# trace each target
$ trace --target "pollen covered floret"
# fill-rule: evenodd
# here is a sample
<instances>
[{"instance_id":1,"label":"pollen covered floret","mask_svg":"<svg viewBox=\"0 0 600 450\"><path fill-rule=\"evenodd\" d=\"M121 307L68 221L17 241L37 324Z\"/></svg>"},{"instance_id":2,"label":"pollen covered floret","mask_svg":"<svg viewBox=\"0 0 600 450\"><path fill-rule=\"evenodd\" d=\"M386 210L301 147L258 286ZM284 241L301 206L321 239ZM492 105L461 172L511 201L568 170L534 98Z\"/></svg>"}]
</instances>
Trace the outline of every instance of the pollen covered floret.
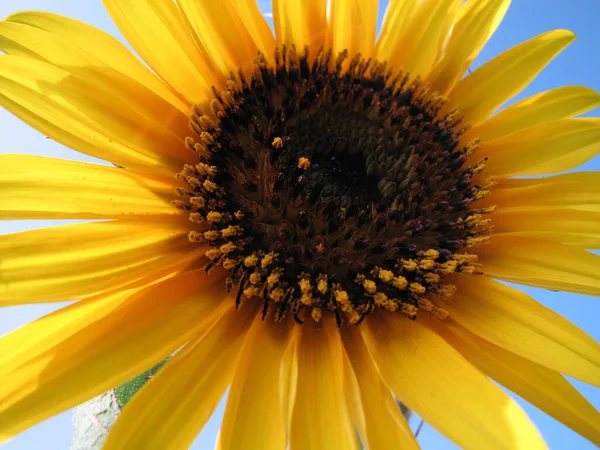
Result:
<instances>
[{"instance_id":1,"label":"pollen covered floret","mask_svg":"<svg viewBox=\"0 0 600 450\"><path fill-rule=\"evenodd\" d=\"M198 155L198 164L185 166L178 176L188 187L178 191L181 197L174 205L190 212L189 219L201 228L190 233L190 240L206 244L207 271L218 265L231 273L227 285L235 289L237 303L254 296L263 300L263 314L279 319L289 312L300 322L309 319L320 321L326 312L332 313L340 324L358 324L374 309L403 313L413 320L420 309L443 319L448 313L439 305L455 291L448 279L451 274L474 275L480 271L475 257L467 249L488 239L491 229L489 209L472 209L472 203L486 195L494 181L480 176L486 161L470 164L478 142L460 146L458 136L465 130L456 111L441 115L443 100L418 81L409 81L408 75L393 76L385 64L340 54L334 59L330 52L320 51L313 60L293 48L277 50L272 66L262 54L256 59L252 76L232 75L221 92L215 89L210 111L197 110L190 125L197 136L186 140L187 147Z\"/></svg>"}]
</instances>

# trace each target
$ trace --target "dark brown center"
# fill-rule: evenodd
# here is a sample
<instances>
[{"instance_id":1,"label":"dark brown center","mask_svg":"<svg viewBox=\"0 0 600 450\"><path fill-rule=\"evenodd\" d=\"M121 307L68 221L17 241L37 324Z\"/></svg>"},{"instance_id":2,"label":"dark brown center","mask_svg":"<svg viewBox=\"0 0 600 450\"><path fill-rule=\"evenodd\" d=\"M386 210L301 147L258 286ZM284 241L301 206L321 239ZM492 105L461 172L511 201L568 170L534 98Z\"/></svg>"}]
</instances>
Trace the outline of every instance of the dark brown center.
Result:
<instances>
[{"instance_id":1,"label":"dark brown center","mask_svg":"<svg viewBox=\"0 0 600 450\"><path fill-rule=\"evenodd\" d=\"M432 296L449 297L454 287L444 283L444 277L455 272L477 273L475 258L464 250L487 236L490 222L482 217L490 210L473 210L472 203L486 194L491 181L477 182L476 176L484 167L483 162L473 165L466 164L476 145L460 146L458 138L463 129L456 111L441 115L442 99L418 81L409 81L408 75L393 76L385 64L339 55L333 61L331 53L321 52L312 60L290 48L276 52L274 66L259 55L251 77L241 74L229 80L225 90L216 91L211 112L198 111L191 124L198 136L187 145L199 155L199 165L186 167L178 176L190 186L177 205L190 211L190 220L202 224L202 231L190 232L190 240L211 244L206 256L212 261L207 270L219 264L230 272L229 286L237 290L237 302L251 296L263 299L265 317L271 309L276 319L290 311L299 323L309 317L319 321L324 311L333 311L339 323L357 324L376 307L403 312L413 319L419 307L442 317L446 314L431 301Z\"/></svg>"}]
</instances>

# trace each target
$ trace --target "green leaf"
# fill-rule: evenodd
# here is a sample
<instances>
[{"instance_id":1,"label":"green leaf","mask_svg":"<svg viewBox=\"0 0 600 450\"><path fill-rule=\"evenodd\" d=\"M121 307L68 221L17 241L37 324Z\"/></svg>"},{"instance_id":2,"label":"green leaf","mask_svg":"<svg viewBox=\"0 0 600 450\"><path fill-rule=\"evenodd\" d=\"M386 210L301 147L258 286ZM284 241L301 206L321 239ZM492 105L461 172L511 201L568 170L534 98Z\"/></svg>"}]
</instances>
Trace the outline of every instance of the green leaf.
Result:
<instances>
[{"instance_id":1,"label":"green leaf","mask_svg":"<svg viewBox=\"0 0 600 450\"><path fill-rule=\"evenodd\" d=\"M119 386L114 390L121 407L122 408L126 405L136 392L140 390L155 373L163 366L166 360L146 371L129 381Z\"/></svg>"}]
</instances>

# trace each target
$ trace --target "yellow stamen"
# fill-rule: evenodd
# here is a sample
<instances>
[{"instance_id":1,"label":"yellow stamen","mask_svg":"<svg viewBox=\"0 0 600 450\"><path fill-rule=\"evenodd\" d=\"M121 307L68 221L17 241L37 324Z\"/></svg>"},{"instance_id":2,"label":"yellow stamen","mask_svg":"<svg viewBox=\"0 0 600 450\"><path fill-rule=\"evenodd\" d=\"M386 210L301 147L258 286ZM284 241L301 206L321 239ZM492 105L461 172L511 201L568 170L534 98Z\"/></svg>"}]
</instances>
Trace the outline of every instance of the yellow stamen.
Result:
<instances>
[{"instance_id":1,"label":"yellow stamen","mask_svg":"<svg viewBox=\"0 0 600 450\"><path fill-rule=\"evenodd\" d=\"M254 284L252 285L257 285L261 283L262 279L261 275L257 272L253 272L250 276L249 279L250 283Z\"/></svg>"},{"instance_id":2,"label":"yellow stamen","mask_svg":"<svg viewBox=\"0 0 600 450\"><path fill-rule=\"evenodd\" d=\"M280 137L275 137L273 141L272 142L272 146L275 148L280 149L284 146L284 142L282 138Z\"/></svg>"},{"instance_id":3,"label":"yellow stamen","mask_svg":"<svg viewBox=\"0 0 600 450\"><path fill-rule=\"evenodd\" d=\"M366 280L363 282L363 286L365 290L368 294L374 294L376 291L376 284L374 281L370 280Z\"/></svg>"},{"instance_id":4,"label":"yellow stamen","mask_svg":"<svg viewBox=\"0 0 600 450\"><path fill-rule=\"evenodd\" d=\"M220 247L219 249L223 254L227 254L237 250L237 246L233 243L232 242L228 242Z\"/></svg>"},{"instance_id":5,"label":"yellow stamen","mask_svg":"<svg viewBox=\"0 0 600 450\"><path fill-rule=\"evenodd\" d=\"M205 251L205 256L211 260L215 260L221 256L221 251L217 248L211 248L211 249L206 252Z\"/></svg>"},{"instance_id":6,"label":"yellow stamen","mask_svg":"<svg viewBox=\"0 0 600 450\"><path fill-rule=\"evenodd\" d=\"M211 223L217 223L221 221L223 217L221 213L214 211L210 211L207 215L206 220Z\"/></svg>"},{"instance_id":7,"label":"yellow stamen","mask_svg":"<svg viewBox=\"0 0 600 450\"><path fill-rule=\"evenodd\" d=\"M325 278L321 278L318 280L317 289L321 294L325 294L327 292L328 288L328 284L326 279Z\"/></svg>"},{"instance_id":8,"label":"yellow stamen","mask_svg":"<svg viewBox=\"0 0 600 450\"><path fill-rule=\"evenodd\" d=\"M205 191L211 192L211 193L216 191L218 187L219 186L215 183L207 179L203 182L202 186L207 190Z\"/></svg>"},{"instance_id":9,"label":"yellow stamen","mask_svg":"<svg viewBox=\"0 0 600 450\"><path fill-rule=\"evenodd\" d=\"M424 270L428 270L432 269L435 265L435 263L433 260L429 259L422 259L419 263L419 268Z\"/></svg>"},{"instance_id":10,"label":"yellow stamen","mask_svg":"<svg viewBox=\"0 0 600 450\"><path fill-rule=\"evenodd\" d=\"M199 232L195 231L192 231L188 233L188 238L190 242L197 243L205 242L205 240L203 234Z\"/></svg>"},{"instance_id":11,"label":"yellow stamen","mask_svg":"<svg viewBox=\"0 0 600 450\"><path fill-rule=\"evenodd\" d=\"M320 308L312 308L311 315L314 321L318 323L322 318L322 309Z\"/></svg>"},{"instance_id":12,"label":"yellow stamen","mask_svg":"<svg viewBox=\"0 0 600 450\"><path fill-rule=\"evenodd\" d=\"M214 143L214 139L212 135L210 133L206 132L202 132L200 135L200 138L206 145L210 145Z\"/></svg>"},{"instance_id":13,"label":"yellow stamen","mask_svg":"<svg viewBox=\"0 0 600 450\"><path fill-rule=\"evenodd\" d=\"M221 235L224 237L232 237L237 235L242 231L238 228L240 227L232 226L231 225L221 230Z\"/></svg>"},{"instance_id":14,"label":"yellow stamen","mask_svg":"<svg viewBox=\"0 0 600 450\"><path fill-rule=\"evenodd\" d=\"M238 261L235 260L230 258L227 258L223 261L222 266L227 270L231 270L237 266L238 262Z\"/></svg>"},{"instance_id":15,"label":"yellow stamen","mask_svg":"<svg viewBox=\"0 0 600 450\"><path fill-rule=\"evenodd\" d=\"M273 272L267 276L267 283L270 289L271 288L272 288L279 282L280 274L279 272Z\"/></svg>"},{"instance_id":16,"label":"yellow stamen","mask_svg":"<svg viewBox=\"0 0 600 450\"><path fill-rule=\"evenodd\" d=\"M277 288L272 291L269 294L270 299L271 299L275 302L279 302L284 298L285 294L285 293L282 288Z\"/></svg>"},{"instance_id":17,"label":"yellow stamen","mask_svg":"<svg viewBox=\"0 0 600 450\"><path fill-rule=\"evenodd\" d=\"M191 222L198 223L204 223L205 221L201 214L196 212L189 214L189 219Z\"/></svg>"},{"instance_id":18,"label":"yellow stamen","mask_svg":"<svg viewBox=\"0 0 600 450\"><path fill-rule=\"evenodd\" d=\"M434 249L429 249L422 253L422 255L425 257L430 259L435 260L439 258L439 251L438 251Z\"/></svg>"},{"instance_id":19,"label":"yellow stamen","mask_svg":"<svg viewBox=\"0 0 600 450\"><path fill-rule=\"evenodd\" d=\"M415 261L411 259L412 260L403 261L402 266L402 268L410 272L416 270L418 266L416 262Z\"/></svg>"},{"instance_id":20,"label":"yellow stamen","mask_svg":"<svg viewBox=\"0 0 600 450\"><path fill-rule=\"evenodd\" d=\"M406 289L407 285L408 287L408 282L405 277L399 276L394 278L392 283L394 287L401 290Z\"/></svg>"},{"instance_id":21,"label":"yellow stamen","mask_svg":"<svg viewBox=\"0 0 600 450\"><path fill-rule=\"evenodd\" d=\"M275 255L273 252L266 254L263 258L261 262L261 267L263 268L267 268L273 262Z\"/></svg>"},{"instance_id":22,"label":"yellow stamen","mask_svg":"<svg viewBox=\"0 0 600 450\"><path fill-rule=\"evenodd\" d=\"M304 170L308 170L311 164L309 159L305 157L300 157L298 161L298 163L297 167Z\"/></svg>"},{"instance_id":23,"label":"yellow stamen","mask_svg":"<svg viewBox=\"0 0 600 450\"><path fill-rule=\"evenodd\" d=\"M381 280L386 283L390 283L393 280L394 276L393 272L389 270L379 270L379 271L378 275Z\"/></svg>"},{"instance_id":24,"label":"yellow stamen","mask_svg":"<svg viewBox=\"0 0 600 450\"><path fill-rule=\"evenodd\" d=\"M205 200L203 197L197 196L195 197L190 197L190 202L191 204L200 208L204 207L205 205Z\"/></svg>"},{"instance_id":25,"label":"yellow stamen","mask_svg":"<svg viewBox=\"0 0 600 450\"><path fill-rule=\"evenodd\" d=\"M252 254L253 255L247 256L244 260L244 265L247 267L254 267L258 262L258 258L256 255Z\"/></svg>"},{"instance_id":26,"label":"yellow stamen","mask_svg":"<svg viewBox=\"0 0 600 450\"><path fill-rule=\"evenodd\" d=\"M420 284L415 282L410 284L410 291L413 293L418 294L422 294L426 292L426 288Z\"/></svg>"},{"instance_id":27,"label":"yellow stamen","mask_svg":"<svg viewBox=\"0 0 600 450\"><path fill-rule=\"evenodd\" d=\"M203 237L208 241L214 241L220 237L219 232L215 230L211 230L204 232Z\"/></svg>"}]
</instances>

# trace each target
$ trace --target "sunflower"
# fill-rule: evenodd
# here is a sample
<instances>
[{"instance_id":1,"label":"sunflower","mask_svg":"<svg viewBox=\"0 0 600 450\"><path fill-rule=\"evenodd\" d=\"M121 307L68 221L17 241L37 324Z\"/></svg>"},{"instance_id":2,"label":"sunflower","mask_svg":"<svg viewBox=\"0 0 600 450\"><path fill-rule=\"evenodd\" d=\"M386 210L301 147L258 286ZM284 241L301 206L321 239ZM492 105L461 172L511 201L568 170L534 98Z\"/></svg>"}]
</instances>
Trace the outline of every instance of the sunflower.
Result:
<instances>
[{"instance_id":1,"label":"sunflower","mask_svg":"<svg viewBox=\"0 0 600 450\"><path fill-rule=\"evenodd\" d=\"M174 355L125 408L104 445L109 449L187 448L229 390L218 443L220 449L415 449L419 447L397 405L399 400L460 446L469 449L545 449L542 438L519 406L490 379L500 383L595 443L600 445L600 414L562 375L600 385L600 346L582 330L503 281L564 291L600 295L600 257L585 250L600 248L600 175L591 171L538 177L574 168L599 153L600 123L596 118L572 118L599 105L600 95L582 86L558 87L495 111L519 92L575 37L565 29L546 32L506 51L469 74L465 73L500 23L510 0L391 0L376 40L377 3L372 0L273 0L274 36L253 0L103 0L107 11L143 63L114 38L84 23L50 13L22 12L0 23L0 101L5 108L57 142L113 165L103 165L16 154L0 156L0 219L83 219L87 222L0 236L0 305L79 300L0 339L0 441L126 381L170 356Z\"/></svg>"}]
</instances>

